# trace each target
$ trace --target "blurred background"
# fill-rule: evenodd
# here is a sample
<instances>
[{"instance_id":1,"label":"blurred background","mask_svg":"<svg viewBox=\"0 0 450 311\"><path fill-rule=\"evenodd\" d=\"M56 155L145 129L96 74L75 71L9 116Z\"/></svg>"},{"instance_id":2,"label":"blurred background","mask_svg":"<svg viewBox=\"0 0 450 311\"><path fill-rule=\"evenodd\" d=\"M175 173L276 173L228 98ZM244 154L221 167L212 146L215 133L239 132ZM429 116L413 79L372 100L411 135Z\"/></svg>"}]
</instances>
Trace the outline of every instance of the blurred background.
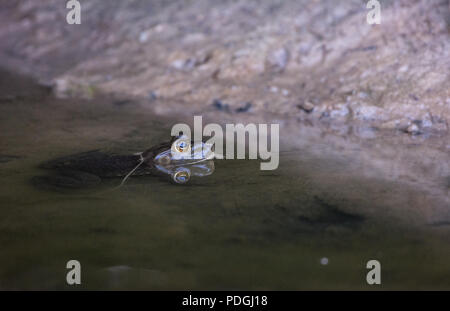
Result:
<instances>
[{"instance_id":1,"label":"blurred background","mask_svg":"<svg viewBox=\"0 0 450 311\"><path fill-rule=\"evenodd\" d=\"M446 123L450 114L449 91L449 1L381 1L381 25L370 25L365 21L369 11L364 0L340 1L142 1L81 1L81 25L70 25L65 21L69 10L59 1L44 0L38 3L33 1L6 2L1 4L1 65L16 72L25 73L53 86L56 94L91 98L101 93L113 93L153 100L145 106L169 113L202 111L218 99L228 104L233 111L250 101L253 113L269 113L316 119L321 116L334 119L373 123L382 128L405 130L414 123L410 131L448 131Z\"/></svg>"}]
</instances>

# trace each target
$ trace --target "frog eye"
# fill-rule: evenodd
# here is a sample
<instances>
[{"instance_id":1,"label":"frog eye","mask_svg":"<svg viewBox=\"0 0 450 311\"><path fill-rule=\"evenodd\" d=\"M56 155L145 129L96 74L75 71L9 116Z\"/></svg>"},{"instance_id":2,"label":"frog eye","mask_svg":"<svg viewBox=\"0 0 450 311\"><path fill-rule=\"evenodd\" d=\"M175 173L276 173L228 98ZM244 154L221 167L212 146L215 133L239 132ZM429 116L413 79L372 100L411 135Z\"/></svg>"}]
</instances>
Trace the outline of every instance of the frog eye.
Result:
<instances>
[{"instance_id":1,"label":"frog eye","mask_svg":"<svg viewBox=\"0 0 450 311\"><path fill-rule=\"evenodd\" d=\"M175 150L180 153L184 153L189 150L190 146L190 143L184 140L180 140L182 139L175 141Z\"/></svg>"},{"instance_id":2,"label":"frog eye","mask_svg":"<svg viewBox=\"0 0 450 311\"><path fill-rule=\"evenodd\" d=\"M189 170L185 169L187 170L180 170L174 173L172 177L174 182L181 184L187 183L188 182L190 178L190 174Z\"/></svg>"}]
</instances>

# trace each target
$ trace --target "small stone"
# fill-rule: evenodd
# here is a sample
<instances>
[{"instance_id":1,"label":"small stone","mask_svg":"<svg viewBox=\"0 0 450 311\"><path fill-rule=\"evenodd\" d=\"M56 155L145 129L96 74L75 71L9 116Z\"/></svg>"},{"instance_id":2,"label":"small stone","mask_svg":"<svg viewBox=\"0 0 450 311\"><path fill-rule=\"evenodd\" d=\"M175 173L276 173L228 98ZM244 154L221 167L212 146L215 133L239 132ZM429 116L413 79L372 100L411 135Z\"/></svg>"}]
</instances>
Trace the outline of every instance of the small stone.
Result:
<instances>
[{"instance_id":1,"label":"small stone","mask_svg":"<svg viewBox=\"0 0 450 311\"><path fill-rule=\"evenodd\" d=\"M246 102L244 105L244 106L237 108L236 111L238 113L248 112L250 109L252 105L250 102Z\"/></svg>"},{"instance_id":2,"label":"small stone","mask_svg":"<svg viewBox=\"0 0 450 311\"><path fill-rule=\"evenodd\" d=\"M141 43L145 43L148 39L148 33L145 31L144 31L140 33L139 38L139 42Z\"/></svg>"},{"instance_id":3,"label":"small stone","mask_svg":"<svg viewBox=\"0 0 450 311\"><path fill-rule=\"evenodd\" d=\"M379 125L379 128L382 129L388 129L390 130L399 128L399 124L402 122L399 120L389 120Z\"/></svg>"},{"instance_id":4,"label":"small stone","mask_svg":"<svg viewBox=\"0 0 450 311\"><path fill-rule=\"evenodd\" d=\"M274 51L268 55L267 60L268 64L276 71L283 71L285 68L289 60L289 53L287 49L285 48L281 48Z\"/></svg>"},{"instance_id":5,"label":"small stone","mask_svg":"<svg viewBox=\"0 0 450 311\"><path fill-rule=\"evenodd\" d=\"M278 87L274 86L271 86L269 90L270 90L270 92L274 93L278 93L279 90Z\"/></svg>"},{"instance_id":6,"label":"small stone","mask_svg":"<svg viewBox=\"0 0 450 311\"><path fill-rule=\"evenodd\" d=\"M297 107L302 110L308 113L312 112L314 110L314 106L311 102L307 101L303 102L303 103L298 105Z\"/></svg>"},{"instance_id":7,"label":"small stone","mask_svg":"<svg viewBox=\"0 0 450 311\"><path fill-rule=\"evenodd\" d=\"M413 135L416 135L420 133L420 129L419 129L418 125L417 125L413 123L414 124L412 124L406 128L406 132Z\"/></svg>"},{"instance_id":8,"label":"small stone","mask_svg":"<svg viewBox=\"0 0 450 311\"><path fill-rule=\"evenodd\" d=\"M324 257L320 259L320 264L323 265L327 265L329 262L328 258L326 257Z\"/></svg>"},{"instance_id":9,"label":"small stone","mask_svg":"<svg viewBox=\"0 0 450 311\"><path fill-rule=\"evenodd\" d=\"M290 93L289 90L285 89L282 90L282 95L287 97L287 95L288 97Z\"/></svg>"},{"instance_id":10,"label":"small stone","mask_svg":"<svg viewBox=\"0 0 450 311\"><path fill-rule=\"evenodd\" d=\"M149 94L149 100L152 101L156 100L158 97L157 93L153 91L150 91Z\"/></svg>"},{"instance_id":11,"label":"small stone","mask_svg":"<svg viewBox=\"0 0 450 311\"><path fill-rule=\"evenodd\" d=\"M186 63L186 61L181 59L180 59L173 61L171 64L171 66L175 68L180 70L184 68Z\"/></svg>"},{"instance_id":12,"label":"small stone","mask_svg":"<svg viewBox=\"0 0 450 311\"><path fill-rule=\"evenodd\" d=\"M225 103L224 104L221 100L217 99L214 99L213 102L213 106L217 109L221 111L224 111L229 112L229 105Z\"/></svg>"},{"instance_id":13,"label":"small stone","mask_svg":"<svg viewBox=\"0 0 450 311\"><path fill-rule=\"evenodd\" d=\"M422 120L422 127L425 128L431 128L433 126L433 122L430 119L426 118Z\"/></svg>"},{"instance_id":14,"label":"small stone","mask_svg":"<svg viewBox=\"0 0 450 311\"><path fill-rule=\"evenodd\" d=\"M356 118L363 120L374 120L380 117L382 112L380 108L373 106L363 106L356 109L355 108L355 112Z\"/></svg>"},{"instance_id":15,"label":"small stone","mask_svg":"<svg viewBox=\"0 0 450 311\"><path fill-rule=\"evenodd\" d=\"M407 72L409 70L409 66L408 65L404 65L398 69L398 71L404 73L402 72Z\"/></svg>"},{"instance_id":16,"label":"small stone","mask_svg":"<svg viewBox=\"0 0 450 311\"><path fill-rule=\"evenodd\" d=\"M344 117L348 115L350 111L349 111L348 107L344 104L339 104L335 106L335 108L330 111L330 116L331 118L335 118Z\"/></svg>"},{"instance_id":17,"label":"small stone","mask_svg":"<svg viewBox=\"0 0 450 311\"><path fill-rule=\"evenodd\" d=\"M210 51L200 54L195 57L181 58L175 59L171 64L172 67L179 70L190 70L194 68L205 64L211 59L213 55L211 51Z\"/></svg>"},{"instance_id":18,"label":"small stone","mask_svg":"<svg viewBox=\"0 0 450 311\"><path fill-rule=\"evenodd\" d=\"M369 98L369 94L365 92L362 92L362 91L358 93L358 97L362 99L366 99Z\"/></svg>"},{"instance_id":19,"label":"small stone","mask_svg":"<svg viewBox=\"0 0 450 311\"><path fill-rule=\"evenodd\" d=\"M412 100L417 101L420 99L414 94L410 94L409 96Z\"/></svg>"}]
</instances>

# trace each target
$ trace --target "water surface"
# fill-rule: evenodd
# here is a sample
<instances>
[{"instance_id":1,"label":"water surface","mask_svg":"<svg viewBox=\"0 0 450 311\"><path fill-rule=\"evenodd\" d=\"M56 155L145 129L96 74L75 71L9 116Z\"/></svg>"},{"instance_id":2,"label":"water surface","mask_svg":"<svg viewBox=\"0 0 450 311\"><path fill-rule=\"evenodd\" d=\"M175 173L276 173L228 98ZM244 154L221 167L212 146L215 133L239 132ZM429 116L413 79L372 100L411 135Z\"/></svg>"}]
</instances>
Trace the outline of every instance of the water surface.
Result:
<instances>
[{"instance_id":1,"label":"water surface","mask_svg":"<svg viewBox=\"0 0 450 311\"><path fill-rule=\"evenodd\" d=\"M30 182L31 177L47 173L36 167L42 162L61 156L94 149L128 153L136 152L167 139L173 120L152 116L132 101L118 105L113 99L77 100L55 100L40 89L24 94L22 90L3 91L0 110L0 289L72 289L65 282L67 261L74 258L82 264L82 289L340 289L368 289L365 263L372 258L382 263L382 289L450 289L450 222L448 201L450 173L442 162L430 161L429 167L423 167L425 180L411 178L418 172L393 155L405 152L405 147L380 146L387 158L370 153L360 144L350 141L334 147L326 137L309 135L307 131L293 143L287 134L283 140L279 170L259 171L259 160L217 160L214 175L179 186L151 176L133 177L117 191L104 192L120 183L120 179L106 180L101 186L85 191L59 192L37 188ZM409 147L413 158L422 164L413 147Z\"/></svg>"}]
</instances>

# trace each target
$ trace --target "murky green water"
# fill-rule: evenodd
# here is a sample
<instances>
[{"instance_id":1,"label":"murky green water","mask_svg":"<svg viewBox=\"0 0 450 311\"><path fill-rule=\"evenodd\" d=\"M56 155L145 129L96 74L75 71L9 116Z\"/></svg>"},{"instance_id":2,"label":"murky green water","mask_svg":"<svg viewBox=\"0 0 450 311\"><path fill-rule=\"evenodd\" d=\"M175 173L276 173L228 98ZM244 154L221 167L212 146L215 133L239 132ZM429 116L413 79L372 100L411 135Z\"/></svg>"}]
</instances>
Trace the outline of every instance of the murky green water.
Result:
<instances>
[{"instance_id":1,"label":"murky green water","mask_svg":"<svg viewBox=\"0 0 450 311\"><path fill-rule=\"evenodd\" d=\"M283 143L279 170L273 171L259 171L259 161L239 160L216 161L216 169L213 175L179 187L154 177L133 177L120 189L110 192L101 191L118 185L120 179L107 180L97 189L59 193L34 187L29 179L46 173L36 167L39 163L59 156L95 149L135 153L168 138L171 122L153 117L134 104L116 105L106 99L87 102L73 100L57 101L39 94L2 99L0 106L0 155L0 289L72 289L66 283L66 262L71 259L80 260L82 268L82 289L365 289L374 289L366 283L366 262L371 259L380 260L382 267L382 289L450 289L450 267L448 185L439 181L450 174L444 170L436 178L435 191L421 191L419 187L388 175L385 170L366 167L361 151L336 150L330 154L330 145L320 138L308 149Z\"/></svg>"}]
</instances>

